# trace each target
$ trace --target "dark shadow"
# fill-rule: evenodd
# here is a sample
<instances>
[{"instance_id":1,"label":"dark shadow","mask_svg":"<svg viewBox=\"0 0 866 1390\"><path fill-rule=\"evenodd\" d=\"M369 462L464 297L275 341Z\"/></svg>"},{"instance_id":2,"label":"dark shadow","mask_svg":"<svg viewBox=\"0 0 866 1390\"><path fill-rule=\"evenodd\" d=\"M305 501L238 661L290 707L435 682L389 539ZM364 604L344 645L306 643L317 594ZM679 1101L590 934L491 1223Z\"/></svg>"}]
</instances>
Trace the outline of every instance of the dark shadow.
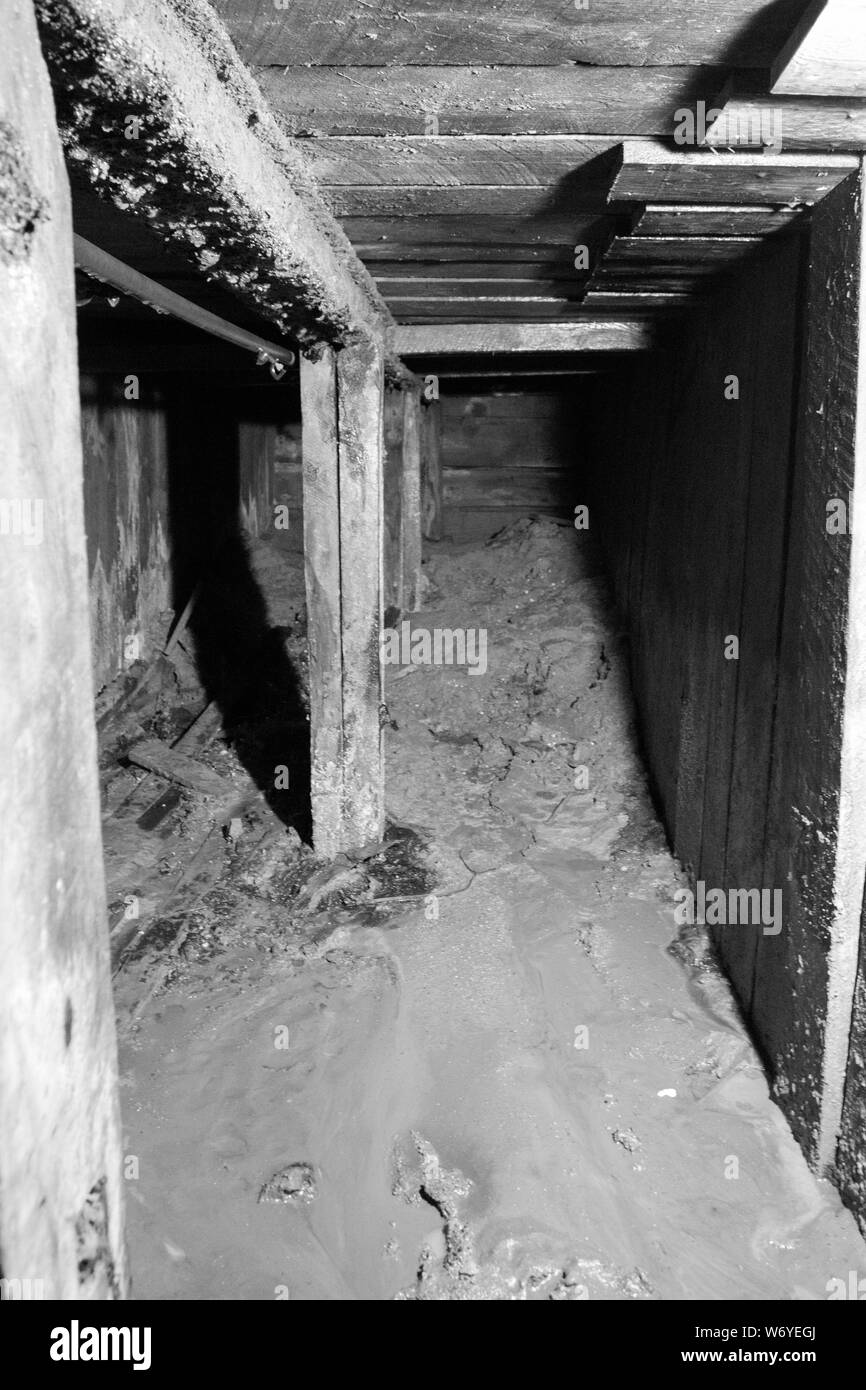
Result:
<instances>
[{"instance_id":1,"label":"dark shadow","mask_svg":"<svg viewBox=\"0 0 866 1390\"><path fill-rule=\"evenodd\" d=\"M220 708L225 735L255 784L279 819L309 841L311 832L309 730L300 673L287 656L286 639L290 630L270 624L266 602L250 562L249 543L241 528L239 509L242 481L239 423L258 419L275 422L289 415L285 392L278 388L263 393L231 385L231 379L219 373L175 377L168 392L169 517L174 609L180 615L192 594L196 594L189 625L194 641L199 676L207 694ZM276 787L277 768L288 768L288 790Z\"/></svg>"}]
</instances>

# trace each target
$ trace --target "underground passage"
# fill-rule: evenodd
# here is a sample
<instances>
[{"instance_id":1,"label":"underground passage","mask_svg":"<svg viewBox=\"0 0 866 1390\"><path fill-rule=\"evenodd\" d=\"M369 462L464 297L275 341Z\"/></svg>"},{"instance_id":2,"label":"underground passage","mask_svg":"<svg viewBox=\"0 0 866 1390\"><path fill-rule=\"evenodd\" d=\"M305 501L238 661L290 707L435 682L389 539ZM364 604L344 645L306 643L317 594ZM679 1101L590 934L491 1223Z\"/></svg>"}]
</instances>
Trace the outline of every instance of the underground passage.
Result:
<instances>
[{"instance_id":1,"label":"underground passage","mask_svg":"<svg viewBox=\"0 0 866 1390\"><path fill-rule=\"evenodd\" d=\"M314 4L252 0L5 0L0 92L0 463L2 918L0 1077L0 1280L3 1302L563 1301L648 1304L817 1303L866 1299L866 530L853 522L866 481L865 229L866 17L852 1L536 5Z\"/></svg>"}]
</instances>

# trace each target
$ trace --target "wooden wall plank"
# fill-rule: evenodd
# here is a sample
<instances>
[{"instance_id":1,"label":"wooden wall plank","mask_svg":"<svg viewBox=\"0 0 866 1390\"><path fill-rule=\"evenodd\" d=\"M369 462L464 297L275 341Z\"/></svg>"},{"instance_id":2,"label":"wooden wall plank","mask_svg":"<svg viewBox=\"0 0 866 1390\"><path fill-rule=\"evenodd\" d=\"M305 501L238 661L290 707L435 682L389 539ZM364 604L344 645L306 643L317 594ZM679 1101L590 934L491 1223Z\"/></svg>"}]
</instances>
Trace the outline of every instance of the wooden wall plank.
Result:
<instances>
[{"instance_id":1,"label":"wooden wall plank","mask_svg":"<svg viewBox=\"0 0 866 1390\"><path fill-rule=\"evenodd\" d=\"M805 1151L820 1170L833 1162L840 1127L866 863L866 732L863 717L866 701L866 529L855 526L852 534L827 534L827 503L834 496L846 502L866 490L866 445L861 422L866 394L863 292L864 258L861 173L826 199L813 216L802 383L782 631L767 852L767 877L784 891L784 930L759 940L752 1014L774 1077L774 1091Z\"/></svg>"},{"instance_id":2,"label":"wooden wall plank","mask_svg":"<svg viewBox=\"0 0 866 1390\"><path fill-rule=\"evenodd\" d=\"M667 237L707 236L711 237L770 236L789 229L806 215L801 209L791 209L745 205L688 205L648 203L640 212L632 229L632 236Z\"/></svg>"}]
</instances>

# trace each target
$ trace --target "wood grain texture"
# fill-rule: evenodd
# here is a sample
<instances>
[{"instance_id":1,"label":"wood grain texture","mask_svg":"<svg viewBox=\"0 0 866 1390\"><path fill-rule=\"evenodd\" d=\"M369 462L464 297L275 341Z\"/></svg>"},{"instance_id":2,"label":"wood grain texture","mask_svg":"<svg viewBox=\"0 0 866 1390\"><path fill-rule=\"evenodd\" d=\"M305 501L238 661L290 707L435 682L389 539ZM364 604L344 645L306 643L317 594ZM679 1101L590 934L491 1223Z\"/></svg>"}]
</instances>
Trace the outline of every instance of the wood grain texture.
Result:
<instances>
[{"instance_id":1,"label":"wood grain texture","mask_svg":"<svg viewBox=\"0 0 866 1390\"><path fill-rule=\"evenodd\" d=\"M667 237L713 237L772 236L789 230L808 215L801 210L747 205L716 205L664 204L648 203L639 213L632 229L632 236Z\"/></svg>"},{"instance_id":2,"label":"wood grain texture","mask_svg":"<svg viewBox=\"0 0 866 1390\"><path fill-rule=\"evenodd\" d=\"M806 154L683 152L658 141L625 141L621 147L621 165L613 180L609 196L611 202L749 204L808 206L820 201L856 168L856 157L844 154L811 155Z\"/></svg>"},{"instance_id":3,"label":"wood grain texture","mask_svg":"<svg viewBox=\"0 0 866 1390\"><path fill-rule=\"evenodd\" d=\"M786 889L784 931L759 940L753 1010L774 1078L774 1091L805 1151L820 1170L833 1163L840 1126L856 970L866 859L866 821L861 813L866 790L866 624L866 532L855 524L852 534L833 535L826 532L827 500L857 498L866 486L866 442L857 418L864 401L864 362L862 173L834 193L814 214L808 275L807 318L783 616L767 853L767 874Z\"/></svg>"},{"instance_id":4,"label":"wood grain texture","mask_svg":"<svg viewBox=\"0 0 866 1390\"><path fill-rule=\"evenodd\" d=\"M270 0L215 0L214 8L226 24L244 60L253 65L454 66L522 63L545 66L556 64L651 66L709 64L768 67L801 16L804 0L780 0L769 7L758 0L721 0L710 9L684 0L646 0L637 8L632 0L593 0L584 11L558 0L545 0L529 8L520 0L502 0L492 9L444 8L440 0L387 0L372 10L339 0L296 0L283 11Z\"/></svg>"},{"instance_id":5,"label":"wood grain texture","mask_svg":"<svg viewBox=\"0 0 866 1390\"><path fill-rule=\"evenodd\" d=\"M783 150L856 151L866 148L866 101L855 98L844 99L815 96L787 96L767 94L765 84L733 78L727 82L714 105L720 114L707 128L706 145L733 148L759 146L777 140Z\"/></svg>"},{"instance_id":6,"label":"wood grain texture","mask_svg":"<svg viewBox=\"0 0 866 1390\"><path fill-rule=\"evenodd\" d=\"M559 324L407 325L398 327L396 338L397 351L403 356L424 353L446 353L620 351L642 350L652 346L652 331L646 323L634 319L619 321L612 319Z\"/></svg>"},{"instance_id":7,"label":"wood grain texture","mask_svg":"<svg viewBox=\"0 0 866 1390\"><path fill-rule=\"evenodd\" d=\"M285 130L295 136L361 135L604 134L633 135L671 134L675 110L713 94L724 81L726 69L707 67L640 68L580 67L565 65L548 67L488 66L426 68L415 66L333 67L311 66L255 69L255 75Z\"/></svg>"}]
</instances>

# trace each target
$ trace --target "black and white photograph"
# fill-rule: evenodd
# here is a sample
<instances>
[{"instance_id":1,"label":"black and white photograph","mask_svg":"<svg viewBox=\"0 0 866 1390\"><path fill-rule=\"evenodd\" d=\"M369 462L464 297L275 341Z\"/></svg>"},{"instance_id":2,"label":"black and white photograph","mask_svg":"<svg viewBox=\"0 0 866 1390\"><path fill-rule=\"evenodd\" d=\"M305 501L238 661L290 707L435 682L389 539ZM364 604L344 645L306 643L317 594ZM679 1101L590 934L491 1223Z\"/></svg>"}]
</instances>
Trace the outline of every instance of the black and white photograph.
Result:
<instances>
[{"instance_id":1,"label":"black and white photograph","mask_svg":"<svg viewBox=\"0 0 866 1390\"><path fill-rule=\"evenodd\" d=\"M866 1295L866 0L0 0L0 1298L26 1367L56 1377L118 1371L227 1373L232 1331L266 1358L301 1329L285 1303L576 1301L568 1326L618 1376L699 1364L830 1366L862 1326L844 1305Z\"/></svg>"}]
</instances>

